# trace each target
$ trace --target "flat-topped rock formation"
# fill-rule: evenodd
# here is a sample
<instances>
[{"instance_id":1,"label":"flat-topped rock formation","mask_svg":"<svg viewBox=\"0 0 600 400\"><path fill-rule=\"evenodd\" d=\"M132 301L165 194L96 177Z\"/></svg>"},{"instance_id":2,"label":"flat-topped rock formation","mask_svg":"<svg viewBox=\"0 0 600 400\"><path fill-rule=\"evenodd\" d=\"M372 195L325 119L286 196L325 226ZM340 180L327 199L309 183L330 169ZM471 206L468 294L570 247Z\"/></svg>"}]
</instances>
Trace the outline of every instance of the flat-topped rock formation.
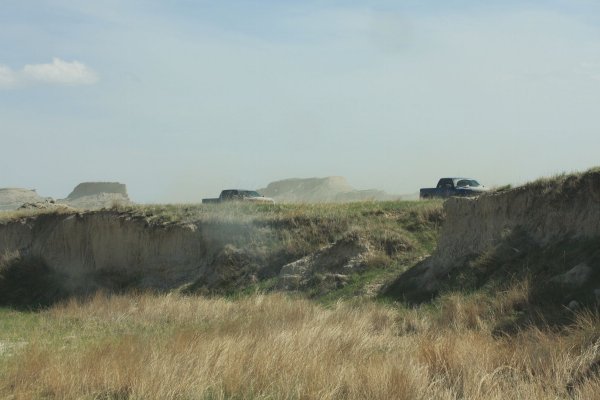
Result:
<instances>
[{"instance_id":1,"label":"flat-topped rock formation","mask_svg":"<svg viewBox=\"0 0 600 400\"><path fill-rule=\"evenodd\" d=\"M83 197L96 195L100 195L104 193L114 194L118 194L123 196L128 197L126 185L121 183L115 182L85 182L77 185L72 192L68 195L67 199L72 200Z\"/></svg>"},{"instance_id":2,"label":"flat-topped rock formation","mask_svg":"<svg viewBox=\"0 0 600 400\"><path fill-rule=\"evenodd\" d=\"M85 182L77 185L67 198L59 200L60 203L66 204L72 207L84 209L99 209L119 205L130 204L131 202L127 193L126 185L118 182Z\"/></svg>"},{"instance_id":3,"label":"flat-topped rock formation","mask_svg":"<svg viewBox=\"0 0 600 400\"><path fill-rule=\"evenodd\" d=\"M258 190L260 193L268 197L274 198L277 202L301 203L344 202L375 200L393 200L400 197L388 194L380 190L358 190L352 187L344 177L334 176L322 178L298 178L286 179L270 183L266 188Z\"/></svg>"}]
</instances>

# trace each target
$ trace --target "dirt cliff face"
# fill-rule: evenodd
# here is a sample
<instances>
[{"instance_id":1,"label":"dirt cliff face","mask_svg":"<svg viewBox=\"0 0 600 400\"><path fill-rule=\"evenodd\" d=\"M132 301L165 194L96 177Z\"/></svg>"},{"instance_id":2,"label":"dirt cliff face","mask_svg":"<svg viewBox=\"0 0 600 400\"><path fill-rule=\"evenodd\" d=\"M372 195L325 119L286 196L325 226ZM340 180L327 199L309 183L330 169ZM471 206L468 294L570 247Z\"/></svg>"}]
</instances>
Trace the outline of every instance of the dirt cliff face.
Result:
<instances>
[{"instance_id":1,"label":"dirt cliff face","mask_svg":"<svg viewBox=\"0 0 600 400\"><path fill-rule=\"evenodd\" d=\"M249 204L226 204L218 207L206 206L137 206L95 211L80 211L73 209L27 209L0 215L0 305L22 302L22 293L36 293L50 283L56 286L54 292L65 296L102 289L108 291L147 289L163 291L178 290L186 293L231 294L247 289L271 290L288 287L277 283L288 275L296 275L302 282L288 290L301 290L314 297L342 288L340 295L351 293L373 295L385 280L390 280L415 260L427 253L435 241L441 216L441 203L386 203L331 205L266 206ZM287 266L296 261L304 270L301 274L292 273ZM32 302L48 303L56 297L51 294L41 299L31 298ZM358 275L369 273L365 279Z\"/></svg>"},{"instance_id":2,"label":"dirt cliff face","mask_svg":"<svg viewBox=\"0 0 600 400\"><path fill-rule=\"evenodd\" d=\"M78 214L50 214L9 223L0 224L0 243L4 252L18 252L26 257L39 259L55 272L66 277L65 283L69 290L75 291L92 289L97 285L110 287L133 281L140 287L168 288L175 286L183 280L196 278L204 267L200 262L208 252L202 236L202 229L194 225L176 225L148 228L148 223L143 219L135 219L130 216L113 212L98 212Z\"/></svg>"},{"instance_id":3,"label":"dirt cliff face","mask_svg":"<svg viewBox=\"0 0 600 400\"><path fill-rule=\"evenodd\" d=\"M181 290L206 293L236 291L257 280L259 276L266 278L277 275L281 266L299 257L296 250L281 249L288 244L279 242L277 230L261 223L255 224L244 221L202 220L184 223L152 220L143 215L109 210L80 212L73 211L51 212L0 222L0 273L5 259L18 257L17 264L39 263L36 270L48 271L54 281L60 280L61 290L66 293L86 293L101 289L111 291L124 289ZM315 249L322 245L315 242Z\"/></svg>"},{"instance_id":4,"label":"dirt cliff face","mask_svg":"<svg viewBox=\"0 0 600 400\"><path fill-rule=\"evenodd\" d=\"M435 253L427 260L400 277L396 284L405 288L419 288L426 292L435 292L453 269L507 241L518 236L520 240L542 248L562 241L587 239L600 237L600 169L594 169L582 174L541 180L510 190L488 194L475 198L451 198L444 203L446 218ZM521 251L519 242L512 245L513 251L517 253Z\"/></svg>"},{"instance_id":5,"label":"dirt cliff face","mask_svg":"<svg viewBox=\"0 0 600 400\"><path fill-rule=\"evenodd\" d=\"M538 244L543 245L562 239L576 237L591 237L600 235L600 170L577 176L571 176L554 181L542 181L507 191L483 196L474 199L458 198L449 199L444 207L447 216L436 254L436 260L447 262L472 254L481 253L509 235L516 229L526 232L528 236Z\"/></svg>"},{"instance_id":6,"label":"dirt cliff face","mask_svg":"<svg viewBox=\"0 0 600 400\"><path fill-rule=\"evenodd\" d=\"M126 289L149 289L163 291L192 285L199 290L208 292L231 284L243 286L257 270L261 268L262 254L237 248L240 242L253 235L259 240L261 233L254 227L244 223L207 221L190 223L151 222L145 217L117 211L92 211L79 213L74 211L63 213L48 213L0 223L0 269L4 258L19 257L19 261L39 263L53 275L59 277L61 288L67 294L87 293L100 289L111 291ZM238 257L230 261L230 256L235 253ZM223 268L229 262L234 268Z\"/></svg>"}]
</instances>

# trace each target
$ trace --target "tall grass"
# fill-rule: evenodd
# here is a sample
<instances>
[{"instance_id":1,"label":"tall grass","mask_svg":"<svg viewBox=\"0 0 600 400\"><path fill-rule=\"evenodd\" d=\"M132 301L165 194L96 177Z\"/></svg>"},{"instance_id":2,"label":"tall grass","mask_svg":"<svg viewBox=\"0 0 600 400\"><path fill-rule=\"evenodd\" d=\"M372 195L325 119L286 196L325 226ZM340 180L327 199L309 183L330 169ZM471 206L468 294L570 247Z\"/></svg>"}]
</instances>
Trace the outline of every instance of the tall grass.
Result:
<instances>
[{"instance_id":1,"label":"tall grass","mask_svg":"<svg viewBox=\"0 0 600 400\"><path fill-rule=\"evenodd\" d=\"M490 330L495 318L489 310L473 308L473 300L454 296L452 308L439 302L436 310L412 309L373 303L339 303L326 308L305 300L278 295L257 295L233 301L171 295L97 296L85 302L73 300L36 314L37 324L25 323L19 341L27 344L8 353L0 354L0 396L18 399L38 398L143 399L508 399L597 398L600 382L593 366L599 362L600 318L594 313L581 313L570 328L560 332L543 331L537 328L524 329L512 336L492 337ZM0 340L16 335L0 330ZM5 318L19 318L12 313Z\"/></svg>"}]
</instances>

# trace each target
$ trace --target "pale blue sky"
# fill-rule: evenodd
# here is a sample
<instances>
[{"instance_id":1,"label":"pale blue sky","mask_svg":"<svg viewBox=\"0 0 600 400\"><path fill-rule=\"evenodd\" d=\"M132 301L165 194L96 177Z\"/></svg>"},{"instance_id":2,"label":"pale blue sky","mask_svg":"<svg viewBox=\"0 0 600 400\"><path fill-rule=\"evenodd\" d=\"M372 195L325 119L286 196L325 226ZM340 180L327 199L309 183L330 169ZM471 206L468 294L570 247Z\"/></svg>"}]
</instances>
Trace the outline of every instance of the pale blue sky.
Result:
<instances>
[{"instance_id":1,"label":"pale blue sky","mask_svg":"<svg viewBox=\"0 0 600 400\"><path fill-rule=\"evenodd\" d=\"M539 176L585 169L600 163L600 2L580 0L530 1L389 1L372 2L344 1L135 1L3 0L0 15L0 187L36 188L43 196L64 197L78 182L100 180L126 182L132 198L140 202L199 201L202 196L215 195L224 187L260 188L271 181L291 177L343 175L358 189L377 188L393 193L412 193L422 186L432 186L441 175L472 176L489 185L524 182Z\"/></svg>"}]
</instances>

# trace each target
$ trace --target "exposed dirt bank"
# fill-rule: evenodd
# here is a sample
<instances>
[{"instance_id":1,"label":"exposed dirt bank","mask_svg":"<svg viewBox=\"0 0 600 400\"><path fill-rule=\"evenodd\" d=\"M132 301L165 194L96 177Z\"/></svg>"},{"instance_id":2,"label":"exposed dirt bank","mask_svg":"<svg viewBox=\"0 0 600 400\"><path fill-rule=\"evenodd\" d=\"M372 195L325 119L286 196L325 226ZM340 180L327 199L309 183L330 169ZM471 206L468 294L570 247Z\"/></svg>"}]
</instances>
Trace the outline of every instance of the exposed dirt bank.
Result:
<instances>
[{"instance_id":1,"label":"exposed dirt bank","mask_svg":"<svg viewBox=\"0 0 600 400\"><path fill-rule=\"evenodd\" d=\"M88 290L100 285L110 289L131 281L137 281L137 286L163 288L172 287L183 280L198 275L203 267L198 261L204 259L208 252L201 228L193 225L149 226L145 220L114 212L93 212L95 213L50 214L24 219L18 222L0 224L0 243L4 252L17 252L21 257L39 259L52 270L66 278L63 283L68 291Z\"/></svg>"},{"instance_id":2,"label":"exposed dirt bank","mask_svg":"<svg viewBox=\"0 0 600 400\"><path fill-rule=\"evenodd\" d=\"M552 274L564 273L582 262L588 263L593 272L589 277L592 281L600 269L596 260L600 246L594 246L600 236L600 169L594 169L585 173L541 180L510 190L487 194L477 198L453 198L446 201L444 207L446 218L436 250L432 257L408 271L389 289L397 295L409 298L427 298L439 291L458 273L465 275L484 275L482 271L486 270L486 277L493 275L490 270L496 267L504 271L508 279L510 274L519 274L519 270L529 269L532 278L550 279ZM545 260L543 265L538 265L543 257L551 253L557 256L554 260ZM575 254L569 250L577 246L586 247ZM536 253L537 260L527 256Z\"/></svg>"},{"instance_id":3,"label":"exposed dirt bank","mask_svg":"<svg viewBox=\"0 0 600 400\"><path fill-rule=\"evenodd\" d=\"M74 210L24 210L0 222L0 293L10 274L12 285L19 285L25 271L50 277L53 285L59 282L63 293L86 293L101 288L110 291L129 289L177 290L206 293L234 293L254 285L258 289L313 290L316 294L370 282L354 279L362 273L375 270L387 273L386 279L391 279L425 253L434 240L441 213L439 203L416 203L409 207L401 203L365 203L345 206L282 206L178 207L168 206L162 210L138 208L81 212ZM303 265L302 284L289 287L278 281L290 278L284 268L299 259ZM31 285L38 287L44 284L35 280Z\"/></svg>"}]
</instances>

